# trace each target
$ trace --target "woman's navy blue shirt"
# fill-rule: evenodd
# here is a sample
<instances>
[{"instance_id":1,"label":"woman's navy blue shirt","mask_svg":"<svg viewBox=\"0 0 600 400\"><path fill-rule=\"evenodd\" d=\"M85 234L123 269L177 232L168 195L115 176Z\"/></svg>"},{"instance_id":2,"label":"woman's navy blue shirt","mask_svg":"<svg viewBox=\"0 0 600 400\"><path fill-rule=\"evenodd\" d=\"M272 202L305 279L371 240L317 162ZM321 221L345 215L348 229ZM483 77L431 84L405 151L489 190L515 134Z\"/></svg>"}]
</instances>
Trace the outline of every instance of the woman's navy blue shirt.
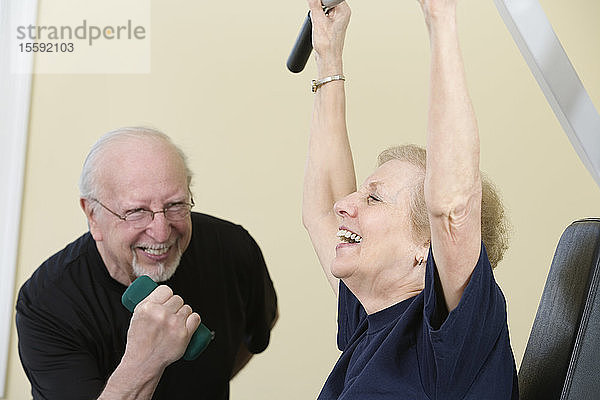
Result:
<instances>
[{"instance_id":1,"label":"woman's navy blue shirt","mask_svg":"<svg viewBox=\"0 0 600 400\"><path fill-rule=\"evenodd\" d=\"M344 284L340 281L338 319L338 347L343 352L321 391L318 400L383 399L410 399L447 400L462 399L511 400L518 399L517 375L508 333L505 299L494 278L483 243L480 257L458 306L451 313L447 312L433 256L430 248L426 269L425 289L418 295L368 316L359 301Z\"/></svg>"}]
</instances>

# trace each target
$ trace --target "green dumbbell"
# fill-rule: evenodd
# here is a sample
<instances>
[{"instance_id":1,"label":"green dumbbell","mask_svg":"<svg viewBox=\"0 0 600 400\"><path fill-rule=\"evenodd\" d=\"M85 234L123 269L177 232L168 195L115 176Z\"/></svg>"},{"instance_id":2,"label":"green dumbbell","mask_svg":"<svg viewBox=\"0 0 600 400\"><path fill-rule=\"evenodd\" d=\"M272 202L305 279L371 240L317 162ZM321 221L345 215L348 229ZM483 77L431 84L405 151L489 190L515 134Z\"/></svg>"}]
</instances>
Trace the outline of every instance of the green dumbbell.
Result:
<instances>
[{"instance_id":1,"label":"green dumbbell","mask_svg":"<svg viewBox=\"0 0 600 400\"><path fill-rule=\"evenodd\" d=\"M133 312L138 303L147 297L158 285L149 277L144 275L138 278L127 288L122 297L122 304L131 312ZM208 345L214 338L214 332L210 331L206 326L201 323L193 334L182 358L185 360L194 360L205 350Z\"/></svg>"}]
</instances>

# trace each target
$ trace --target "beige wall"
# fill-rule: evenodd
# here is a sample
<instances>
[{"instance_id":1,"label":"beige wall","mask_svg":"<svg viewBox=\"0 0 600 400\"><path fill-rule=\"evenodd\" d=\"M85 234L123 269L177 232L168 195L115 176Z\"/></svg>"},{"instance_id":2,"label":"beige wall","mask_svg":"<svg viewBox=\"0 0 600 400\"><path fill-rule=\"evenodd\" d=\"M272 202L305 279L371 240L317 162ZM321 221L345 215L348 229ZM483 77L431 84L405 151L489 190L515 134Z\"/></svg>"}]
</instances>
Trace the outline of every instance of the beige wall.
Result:
<instances>
[{"instance_id":1,"label":"beige wall","mask_svg":"<svg viewBox=\"0 0 600 400\"><path fill-rule=\"evenodd\" d=\"M301 76L286 71L284 63L307 8L303 0L267 3L240 1L176 1L152 1L152 74L140 75L42 75L34 77L21 236L16 285L17 289L41 262L87 228L78 204L76 183L82 161L90 145L106 130L125 125L151 125L166 131L188 152L196 178L194 189L197 209L239 222L251 232L262 247L279 295L281 316L267 351L256 358L232 383L232 399L314 399L338 355L335 346L335 302L301 225L300 206L303 167L312 99L308 82L316 75L312 63ZM512 246L496 274L508 300L509 320L515 357L520 362L555 246L562 231L575 218L600 215L600 191L577 157L490 0L463 0L460 9L461 33L470 86L481 129L482 167L500 187L513 224ZM372 170L378 150L398 142L424 142L428 64L428 44L420 9L415 1L360 1L352 1L353 15L347 41L345 62L347 78L349 128L360 181ZM600 24L600 2L587 0L545 0L541 1L596 105L600 107ZM19 364L13 327L6 398L14 400L29 398L29 384Z\"/></svg>"}]
</instances>

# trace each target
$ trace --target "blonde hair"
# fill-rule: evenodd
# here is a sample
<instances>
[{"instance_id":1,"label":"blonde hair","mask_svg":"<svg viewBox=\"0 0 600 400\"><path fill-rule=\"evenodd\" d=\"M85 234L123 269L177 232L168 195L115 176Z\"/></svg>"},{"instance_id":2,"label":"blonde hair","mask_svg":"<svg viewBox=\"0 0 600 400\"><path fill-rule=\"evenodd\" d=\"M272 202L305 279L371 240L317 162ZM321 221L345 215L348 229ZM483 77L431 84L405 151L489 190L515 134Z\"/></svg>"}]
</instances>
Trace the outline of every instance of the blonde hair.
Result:
<instances>
[{"instance_id":1,"label":"blonde hair","mask_svg":"<svg viewBox=\"0 0 600 400\"><path fill-rule=\"evenodd\" d=\"M481 232L491 266L495 268L502 259L509 243L509 226L501 199L497 190L494 185L485 175L481 174L482 178ZM426 150L419 146L411 144L390 147L379 154L377 161L378 167L391 160L398 160L408 162L421 170L422 174L414 188L409 205L413 232L413 239L419 243L423 243L429 240L431 235L424 193L424 183L426 167Z\"/></svg>"}]
</instances>

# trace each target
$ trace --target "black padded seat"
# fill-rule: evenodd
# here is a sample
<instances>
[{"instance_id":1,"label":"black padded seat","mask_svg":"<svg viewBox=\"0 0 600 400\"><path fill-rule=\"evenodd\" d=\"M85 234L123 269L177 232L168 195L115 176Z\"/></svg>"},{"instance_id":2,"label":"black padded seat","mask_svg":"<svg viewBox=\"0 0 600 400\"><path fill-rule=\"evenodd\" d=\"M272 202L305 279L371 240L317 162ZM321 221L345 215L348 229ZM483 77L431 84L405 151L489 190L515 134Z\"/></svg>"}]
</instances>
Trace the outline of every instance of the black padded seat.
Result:
<instances>
[{"instance_id":1,"label":"black padded seat","mask_svg":"<svg viewBox=\"0 0 600 400\"><path fill-rule=\"evenodd\" d=\"M589 218L573 222L563 233L557 246L519 372L520 398L524 400L575 400L600 399L600 297L598 293L600 282L600 218Z\"/></svg>"}]
</instances>

